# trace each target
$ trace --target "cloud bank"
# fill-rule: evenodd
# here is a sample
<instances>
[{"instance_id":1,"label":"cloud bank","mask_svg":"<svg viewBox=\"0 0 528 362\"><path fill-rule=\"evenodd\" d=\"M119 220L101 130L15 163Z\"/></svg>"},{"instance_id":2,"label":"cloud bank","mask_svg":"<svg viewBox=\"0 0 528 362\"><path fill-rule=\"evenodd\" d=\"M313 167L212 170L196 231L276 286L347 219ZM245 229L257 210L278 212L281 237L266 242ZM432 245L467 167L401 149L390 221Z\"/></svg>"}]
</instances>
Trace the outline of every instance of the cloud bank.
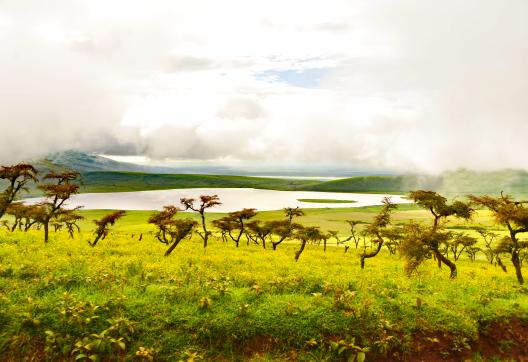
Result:
<instances>
[{"instance_id":1,"label":"cloud bank","mask_svg":"<svg viewBox=\"0 0 528 362\"><path fill-rule=\"evenodd\" d=\"M0 100L0 163L38 157L54 151L73 149L119 155L142 155L155 159L227 160L319 164L432 172L461 167L477 169L528 168L525 152L528 117L528 3L523 0L438 1L398 0L292 2L200 1L95 1L55 0L48 2L7 0L0 4Z\"/></svg>"}]
</instances>

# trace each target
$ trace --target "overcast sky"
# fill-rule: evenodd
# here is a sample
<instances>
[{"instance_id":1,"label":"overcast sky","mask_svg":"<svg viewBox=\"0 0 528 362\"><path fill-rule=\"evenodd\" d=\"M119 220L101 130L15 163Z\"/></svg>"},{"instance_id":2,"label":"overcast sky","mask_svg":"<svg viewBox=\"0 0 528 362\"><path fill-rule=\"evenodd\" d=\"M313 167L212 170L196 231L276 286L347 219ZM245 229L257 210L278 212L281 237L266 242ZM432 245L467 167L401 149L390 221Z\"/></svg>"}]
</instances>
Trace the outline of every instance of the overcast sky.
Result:
<instances>
[{"instance_id":1,"label":"overcast sky","mask_svg":"<svg viewBox=\"0 0 528 362\"><path fill-rule=\"evenodd\" d=\"M203 160L335 164L343 166L432 172L463 167L475 169L528 168L528 0L464 0L266 1L56 0L0 0L0 162L10 162L37 157L57 150L74 149L123 156L146 156L153 160Z\"/></svg>"}]
</instances>

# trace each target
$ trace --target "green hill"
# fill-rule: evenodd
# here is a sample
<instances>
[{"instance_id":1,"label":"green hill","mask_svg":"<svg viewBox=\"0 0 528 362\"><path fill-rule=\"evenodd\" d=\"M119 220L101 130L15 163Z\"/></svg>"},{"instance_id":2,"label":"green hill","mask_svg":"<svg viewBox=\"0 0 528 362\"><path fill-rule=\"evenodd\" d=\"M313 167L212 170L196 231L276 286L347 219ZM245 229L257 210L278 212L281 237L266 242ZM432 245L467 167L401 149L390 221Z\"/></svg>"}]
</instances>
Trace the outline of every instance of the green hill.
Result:
<instances>
[{"instance_id":1,"label":"green hill","mask_svg":"<svg viewBox=\"0 0 528 362\"><path fill-rule=\"evenodd\" d=\"M453 171L447 171L437 176L414 174L391 176L358 176L327 181L314 179L280 178L249 176L220 175L189 173L183 169L176 175L174 169L165 169L115 161L105 157L76 151L67 151L49 155L44 159L33 162L42 175L52 170L73 169L81 172L83 181L82 192L112 192L188 188L253 188L283 190L336 192L397 193L403 193L417 189L426 189L438 191L450 197L463 196L471 193L482 194L498 194L502 191L518 197L528 197L528 171L510 169L487 172L479 172L461 169ZM39 191L30 184L30 194L35 195ZM4 185L0 179L0 188Z\"/></svg>"},{"instance_id":2,"label":"green hill","mask_svg":"<svg viewBox=\"0 0 528 362\"><path fill-rule=\"evenodd\" d=\"M451 197L462 196L472 193L481 194L485 193L497 194L502 191L517 196L528 196L528 172L519 170L508 170L492 172L476 172L464 170L449 171L439 176L406 175L402 176L360 176L329 181L239 176L183 174L154 174L134 172L91 172L83 173L83 192L89 192L134 191L164 189L221 187L228 188L252 188L284 190L335 192L404 193L416 189L429 189L438 191Z\"/></svg>"},{"instance_id":3,"label":"green hill","mask_svg":"<svg viewBox=\"0 0 528 362\"><path fill-rule=\"evenodd\" d=\"M253 188L283 190L299 190L310 187L319 183L321 181L311 181L305 180L239 176L209 175L185 174L154 174L134 172L88 172L82 174L83 180L82 192L109 192L150 190L169 189L192 188L210 188L214 187L229 188Z\"/></svg>"}]
</instances>

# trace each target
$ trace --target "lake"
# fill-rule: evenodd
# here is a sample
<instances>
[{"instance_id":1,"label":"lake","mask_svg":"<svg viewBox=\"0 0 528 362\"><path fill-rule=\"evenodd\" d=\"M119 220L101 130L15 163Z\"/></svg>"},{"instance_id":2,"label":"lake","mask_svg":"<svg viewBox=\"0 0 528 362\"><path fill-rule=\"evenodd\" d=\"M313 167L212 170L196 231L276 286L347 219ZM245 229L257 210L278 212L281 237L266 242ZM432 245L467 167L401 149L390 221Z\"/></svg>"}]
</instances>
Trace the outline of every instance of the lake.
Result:
<instances>
[{"instance_id":1,"label":"lake","mask_svg":"<svg viewBox=\"0 0 528 362\"><path fill-rule=\"evenodd\" d=\"M82 206L86 209L110 209L133 210L159 210L165 205L180 205L179 198L188 197L197 198L201 195L218 195L222 204L209 210L213 212L229 212L239 210L243 208L255 208L262 211L267 210L277 210L286 207L315 208L342 208L380 205L384 196L391 196L393 203L407 203L411 202L398 195L380 194L348 193L319 192L305 191L283 191L243 188L194 188L192 189L178 189L131 192L101 193L88 193L75 195L67 202L70 208ZM297 199L350 200L352 203L324 203L302 202ZM41 198L24 200L29 204L41 202Z\"/></svg>"}]
</instances>

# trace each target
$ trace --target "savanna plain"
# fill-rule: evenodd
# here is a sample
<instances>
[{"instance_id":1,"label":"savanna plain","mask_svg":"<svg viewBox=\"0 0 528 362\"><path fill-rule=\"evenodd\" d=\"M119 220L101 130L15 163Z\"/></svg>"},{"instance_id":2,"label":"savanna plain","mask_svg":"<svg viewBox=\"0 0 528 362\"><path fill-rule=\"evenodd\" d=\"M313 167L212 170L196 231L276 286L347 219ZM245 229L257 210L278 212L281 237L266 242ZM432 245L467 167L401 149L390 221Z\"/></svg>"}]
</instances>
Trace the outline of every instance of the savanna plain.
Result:
<instances>
[{"instance_id":1,"label":"savanna plain","mask_svg":"<svg viewBox=\"0 0 528 362\"><path fill-rule=\"evenodd\" d=\"M90 246L97 226L90 220L99 219L109 212L102 210L79 211L84 219L78 223L81 231L71 237L65 229L50 233L49 241L44 243L42 230L10 231L5 228L0 231L0 360L137 360L184 361L217 360L283 361L458 360L482 361L526 360L528 336L528 289L518 282L507 259L502 263L507 272L485 253L485 242L474 228L499 236L507 234L505 228L496 223L491 211L478 209L469 221L447 217L445 229L477 238L478 251L472 256L465 249L456 262L458 274L453 280L446 265L439 268L434 258L427 258L409 274L408 264L397 251L384 247L361 268L360 256L378 247L363 233L383 211L384 206L358 208L307 210L294 221L308 228L315 226L332 232L335 237L309 241L299 259L294 260L300 241L290 237L274 250L243 235L239 247L214 229L213 222L227 215L210 212L206 221L213 233L205 250L197 232L186 236L169 256L163 256L167 247L156 238L157 227L148 221L154 211L128 211L95 247ZM391 213L393 225L404 225L412 221L428 225L432 223L431 213L415 205L403 205ZM259 212L254 219L264 221L284 219L284 211ZM199 214L179 212L175 219L191 218L199 222ZM346 220L354 220L356 240L351 238L351 224Z\"/></svg>"}]
</instances>

